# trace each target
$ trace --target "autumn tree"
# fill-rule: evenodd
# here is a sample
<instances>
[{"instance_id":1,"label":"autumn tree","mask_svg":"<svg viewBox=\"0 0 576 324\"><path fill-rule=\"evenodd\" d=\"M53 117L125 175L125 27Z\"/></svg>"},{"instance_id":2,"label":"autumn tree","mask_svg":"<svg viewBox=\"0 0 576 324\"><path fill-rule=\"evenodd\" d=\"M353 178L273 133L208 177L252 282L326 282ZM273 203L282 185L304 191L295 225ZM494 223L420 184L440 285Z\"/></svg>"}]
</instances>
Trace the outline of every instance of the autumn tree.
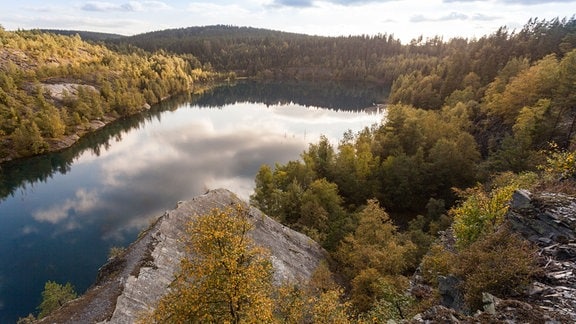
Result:
<instances>
[{"instance_id":1,"label":"autumn tree","mask_svg":"<svg viewBox=\"0 0 576 324\"><path fill-rule=\"evenodd\" d=\"M399 283L394 287L387 284L385 286L396 291L400 291L404 288L402 284L406 280L401 280L402 274L410 265L409 255L413 252L415 247L409 240L405 240L398 234L387 213L381 208L376 200L370 200L367 205L358 215L358 225L355 231L344 238L339 246L336 256L343 269L343 273L351 280L352 289L351 296L352 301L358 310L362 312L369 310L378 299L383 297L382 281Z\"/></svg>"},{"instance_id":2,"label":"autumn tree","mask_svg":"<svg viewBox=\"0 0 576 324\"><path fill-rule=\"evenodd\" d=\"M248 218L248 209L238 205L224 209L215 209L204 215L197 216L187 225L186 256L181 262L181 268L170 288L169 293L161 299L155 311L147 320L159 323L208 322L223 323L241 323L270 322L273 318L273 303L271 297L271 281L272 267L265 250L255 245L248 235L252 226Z\"/></svg>"},{"instance_id":3,"label":"autumn tree","mask_svg":"<svg viewBox=\"0 0 576 324\"><path fill-rule=\"evenodd\" d=\"M276 307L275 315L276 319L282 323L306 323L310 322L315 323L350 323L351 304L344 300L344 290L334 281L332 272L329 269L326 261L321 261L307 284L303 286L286 283L276 289L275 297Z\"/></svg>"}]
</instances>

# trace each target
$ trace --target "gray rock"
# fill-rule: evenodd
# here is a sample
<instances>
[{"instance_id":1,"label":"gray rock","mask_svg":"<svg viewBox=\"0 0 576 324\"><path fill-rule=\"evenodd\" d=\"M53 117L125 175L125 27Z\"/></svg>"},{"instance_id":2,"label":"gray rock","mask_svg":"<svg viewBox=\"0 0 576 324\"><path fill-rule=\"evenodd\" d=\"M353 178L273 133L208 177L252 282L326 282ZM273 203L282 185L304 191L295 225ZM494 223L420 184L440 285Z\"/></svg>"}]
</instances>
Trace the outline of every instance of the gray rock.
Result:
<instances>
[{"instance_id":1,"label":"gray rock","mask_svg":"<svg viewBox=\"0 0 576 324\"><path fill-rule=\"evenodd\" d=\"M511 206L510 206L512 210L521 210L528 209L532 208L531 201L531 193L527 190L521 189L515 191L512 197Z\"/></svg>"},{"instance_id":2,"label":"gray rock","mask_svg":"<svg viewBox=\"0 0 576 324\"><path fill-rule=\"evenodd\" d=\"M482 295L482 299L484 312L485 312L491 315L495 315L496 313L496 307L500 300L496 297L489 293L483 292Z\"/></svg>"},{"instance_id":3,"label":"gray rock","mask_svg":"<svg viewBox=\"0 0 576 324\"><path fill-rule=\"evenodd\" d=\"M511 208L506 217L514 230L539 247L539 253L543 274L528 288L528 295L531 303L540 306L540 308L562 314L575 323L576 321L576 197L558 193L549 193L543 192L530 195L531 199L527 201L524 194L518 191L514 196L514 200L518 200L516 204L522 208Z\"/></svg>"},{"instance_id":4,"label":"gray rock","mask_svg":"<svg viewBox=\"0 0 576 324\"><path fill-rule=\"evenodd\" d=\"M141 313L153 309L159 300L167 291L169 285L173 280L184 253L184 245L181 238L185 235L186 224L195 216L207 213L213 209L237 204L248 205L231 192L223 189L218 189L184 202L179 202L174 210L168 211L144 232L140 236L138 240L128 247L123 256L111 260L101 268L97 282L85 295L65 306L40 322L47 323L134 323ZM284 282L302 284L308 281L318 265L328 254L313 240L278 223L254 208L250 208L249 216L254 225L250 234L255 243L269 250L274 272L274 283L278 285Z\"/></svg>"},{"instance_id":5,"label":"gray rock","mask_svg":"<svg viewBox=\"0 0 576 324\"><path fill-rule=\"evenodd\" d=\"M441 297L441 305L459 312L465 310L465 303L463 295L460 288L461 280L454 276L451 275L447 276L438 276L438 287L439 293Z\"/></svg>"}]
</instances>

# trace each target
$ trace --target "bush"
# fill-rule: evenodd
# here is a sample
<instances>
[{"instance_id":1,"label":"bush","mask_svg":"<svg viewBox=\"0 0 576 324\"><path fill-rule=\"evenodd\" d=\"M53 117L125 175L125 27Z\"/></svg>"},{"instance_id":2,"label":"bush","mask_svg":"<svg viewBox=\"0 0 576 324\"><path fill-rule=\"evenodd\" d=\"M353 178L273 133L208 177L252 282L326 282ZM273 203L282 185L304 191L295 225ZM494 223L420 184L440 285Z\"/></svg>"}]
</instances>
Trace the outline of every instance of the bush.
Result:
<instances>
[{"instance_id":1,"label":"bush","mask_svg":"<svg viewBox=\"0 0 576 324\"><path fill-rule=\"evenodd\" d=\"M495 189L488 193L480 186L465 191L462 195L466 197L465 201L459 206L451 210L454 220L453 226L458 248L461 249L466 248L484 235L489 234L495 231L503 221L509 207L509 202L513 193L518 187L513 184Z\"/></svg>"},{"instance_id":2,"label":"bush","mask_svg":"<svg viewBox=\"0 0 576 324\"><path fill-rule=\"evenodd\" d=\"M499 230L477 241L461 252L458 258L455 271L464 281L463 285L466 302L471 309L480 309L482 305L482 293L487 292L501 298L519 295L526 287L530 283L531 279L538 271L537 261L535 257L536 251L529 242L510 231L507 226L502 226Z\"/></svg>"},{"instance_id":3,"label":"bush","mask_svg":"<svg viewBox=\"0 0 576 324\"><path fill-rule=\"evenodd\" d=\"M547 175L555 179L572 179L576 178L576 151L570 151L560 150L556 144L550 144L551 148L551 152L547 154L546 161L546 165L539 167L547 173Z\"/></svg>"},{"instance_id":4,"label":"bush","mask_svg":"<svg viewBox=\"0 0 576 324\"><path fill-rule=\"evenodd\" d=\"M445 276L451 273L456 257L454 254L446 250L439 244L433 244L428 252L421 261L421 274L426 283L430 284L434 287L438 287L438 276L443 275Z\"/></svg>"}]
</instances>

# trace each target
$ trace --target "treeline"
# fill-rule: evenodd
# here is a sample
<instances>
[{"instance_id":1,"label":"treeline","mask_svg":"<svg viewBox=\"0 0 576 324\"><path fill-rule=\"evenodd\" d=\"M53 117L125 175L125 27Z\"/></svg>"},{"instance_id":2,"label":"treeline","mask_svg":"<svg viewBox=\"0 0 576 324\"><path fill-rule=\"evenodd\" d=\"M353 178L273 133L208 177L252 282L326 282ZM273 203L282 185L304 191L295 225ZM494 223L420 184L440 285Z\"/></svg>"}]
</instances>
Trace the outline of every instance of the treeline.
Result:
<instances>
[{"instance_id":1,"label":"treeline","mask_svg":"<svg viewBox=\"0 0 576 324\"><path fill-rule=\"evenodd\" d=\"M63 36L37 31L22 31L10 32L0 29L0 156L0 160L43 153L58 147L60 141L68 135L81 134L90 128L90 122L97 120L111 120L139 112L167 97L180 92L190 90L195 83L213 78L213 73L200 70L191 56L180 57L163 52L149 53L137 49L121 54L100 45L90 44L81 40L79 36Z\"/></svg>"},{"instance_id":2,"label":"treeline","mask_svg":"<svg viewBox=\"0 0 576 324\"><path fill-rule=\"evenodd\" d=\"M524 30L535 37L538 29L540 47L527 40L523 48L531 49L517 55L510 51L489 80L467 68L441 76L441 62L432 69L404 74L395 81L385 120L382 124L354 134L347 132L337 146L322 137L318 143L311 144L299 160L273 166L262 166L255 180L256 186L250 202L286 224L311 236L331 252L336 272L341 275L356 316L381 319L402 318L421 307L438 302L433 295L406 297L407 282L440 231L452 225L456 246L434 245L422 266L427 283L437 285L437 275L455 275L460 281L468 307L472 312L482 306L481 292L490 292L500 297L512 296L523 288L539 270L532 248L520 238L507 230L504 217L513 191L518 188L558 186L559 178L564 188L575 188L574 155L574 128L576 124L576 45L552 32L575 23L571 20L544 23L544 30L536 28L540 23L533 21ZM501 30L494 35L480 40L504 40L533 38L505 35ZM464 58L461 63L471 64L472 58Z\"/></svg>"},{"instance_id":3,"label":"treeline","mask_svg":"<svg viewBox=\"0 0 576 324\"><path fill-rule=\"evenodd\" d=\"M131 44L150 51L161 49L176 53L194 55L204 64L208 64L220 71L234 71L239 75L254 77L285 79L347 80L379 82L390 85L402 75L418 78L437 75L442 80L425 80L433 90L439 92L440 99L430 98L438 107L444 98L459 87L470 72L475 72L483 86L490 82L512 57L525 57L531 62L538 60L551 53L561 56L576 45L576 21L573 17L569 19L553 19L549 21L532 19L519 31L510 31L503 27L493 34L477 39L456 38L447 40L438 37L426 39L421 38L412 40L409 44L403 44L390 33L371 36L325 37L296 34L244 27L222 26L193 27L153 32L110 41L114 44Z\"/></svg>"}]
</instances>

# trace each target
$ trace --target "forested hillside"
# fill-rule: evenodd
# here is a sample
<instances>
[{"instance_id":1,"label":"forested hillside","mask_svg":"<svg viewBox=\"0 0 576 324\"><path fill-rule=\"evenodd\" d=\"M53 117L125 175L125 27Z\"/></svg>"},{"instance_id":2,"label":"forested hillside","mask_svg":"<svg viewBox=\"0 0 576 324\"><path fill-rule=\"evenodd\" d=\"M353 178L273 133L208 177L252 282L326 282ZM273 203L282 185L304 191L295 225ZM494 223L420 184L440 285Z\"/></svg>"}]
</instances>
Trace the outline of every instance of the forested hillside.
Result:
<instances>
[{"instance_id":1,"label":"forested hillside","mask_svg":"<svg viewBox=\"0 0 576 324\"><path fill-rule=\"evenodd\" d=\"M77 36L64 36L36 31L23 31L11 32L0 29L0 160L43 153L73 143L78 136L111 120L138 112L173 94L189 90L199 82L213 78L213 73L200 70L198 61L192 56L181 57L163 52L150 53L137 49L121 53L113 51L101 45L89 44Z\"/></svg>"},{"instance_id":2,"label":"forested hillside","mask_svg":"<svg viewBox=\"0 0 576 324\"><path fill-rule=\"evenodd\" d=\"M392 89L388 99L386 121L355 134L348 131L337 145L323 137L308 147L299 160L273 166L262 166L255 180L256 186L251 202L267 214L315 239L330 252L333 269L346 294L330 299L341 322L354 321L368 323L407 318L439 302L439 291L434 289L406 295L410 279L418 267L425 283L436 288L439 275L456 276L470 314L483 307L482 293L489 292L504 298L521 296L533 278L542 272L534 247L508 229L505 218L513 192L520 188L576 193L574 134L576 130L576 18L546 21L533 19L517 32L504 28L478 39L417 39L405 45L391 35L336 37L319 37L227 26L198 27L150 33L108 41L108 46L127 54L118 54L102 46L83 43L79 38L29 32L2 33L2 73L0 99L1 129L3 147L14 147L21 155L41 153L49 140L73 131L77 126L108 114L119 116L136 112L147 102L155 102L165 96L188 88L194 81L208 77L199 67L265 79L345 80L364 81L390 85ZM75 94L65 94L61 100L50 99L45 86L63 78L78 85ZM291 301L305 303L306 294L296 289L290 292Z\"/></svg>"},{"instance_id":3,"label":"forested hillside","mask_svg":"<svg viewBox=\"0 0 576 324\"><path fill-rule=\"evenodd\" d=\"M429 102L438 108L445 97L460 87L468 74L472 72L479 78L478 82L484 85L491 82L512 57L524 57L533 62L551 53L562 55L576 44L575 33L576 21L572 18L547 21L533 19L517 32L501 28L493 34L474 40L458 38L447 40L438 37L430 39L414 39L408 44L403 44L391 34L370 36L325 37L296 34L244 27L221 26L194 27L153 32L115 40L113 44L131 44L150 51L161 49L176 53L191 53L205 64L209 63L216 69L222 71L234 71L241 75L269 78L364 80L391 84L401 75L408 79L417 78L420 86L421 98L430 97Z\"/></svg>"},{"instance_id":4,"label":"forested hillside","mask_svg":"<svg viewBox=\"0 0 576 324\"><path fill-rule=\"evenodd\" d=\"M324 138L309 146L300 159L283 165L263 166L258 173L252 203L270 215L314 238L330 251L334 259L333 270L343 277L354 317L363 320L404 319L438 302L438 291L405 296L409 279L419 264L425 281L433 287L438 286L437 275L454 275L464 296L468 311L482 310L482 293L489 292L503 298L520 295L540 271L534 248L518 235L511 233L505 219L513 192L520 188L574 193L576 176L574 141L576 121L576 21L572 20L541 22L534 19L519 32L510 34L503 29L476 41L454 39L445 43L439 40L403 48L413 59L406 69L394 80L386 117L382 124L355 134L347 133L336 146ZM441 232L443 239L432 245ZM415 62L424 62L418 69Z\"/></svg>"}]
</instances>

